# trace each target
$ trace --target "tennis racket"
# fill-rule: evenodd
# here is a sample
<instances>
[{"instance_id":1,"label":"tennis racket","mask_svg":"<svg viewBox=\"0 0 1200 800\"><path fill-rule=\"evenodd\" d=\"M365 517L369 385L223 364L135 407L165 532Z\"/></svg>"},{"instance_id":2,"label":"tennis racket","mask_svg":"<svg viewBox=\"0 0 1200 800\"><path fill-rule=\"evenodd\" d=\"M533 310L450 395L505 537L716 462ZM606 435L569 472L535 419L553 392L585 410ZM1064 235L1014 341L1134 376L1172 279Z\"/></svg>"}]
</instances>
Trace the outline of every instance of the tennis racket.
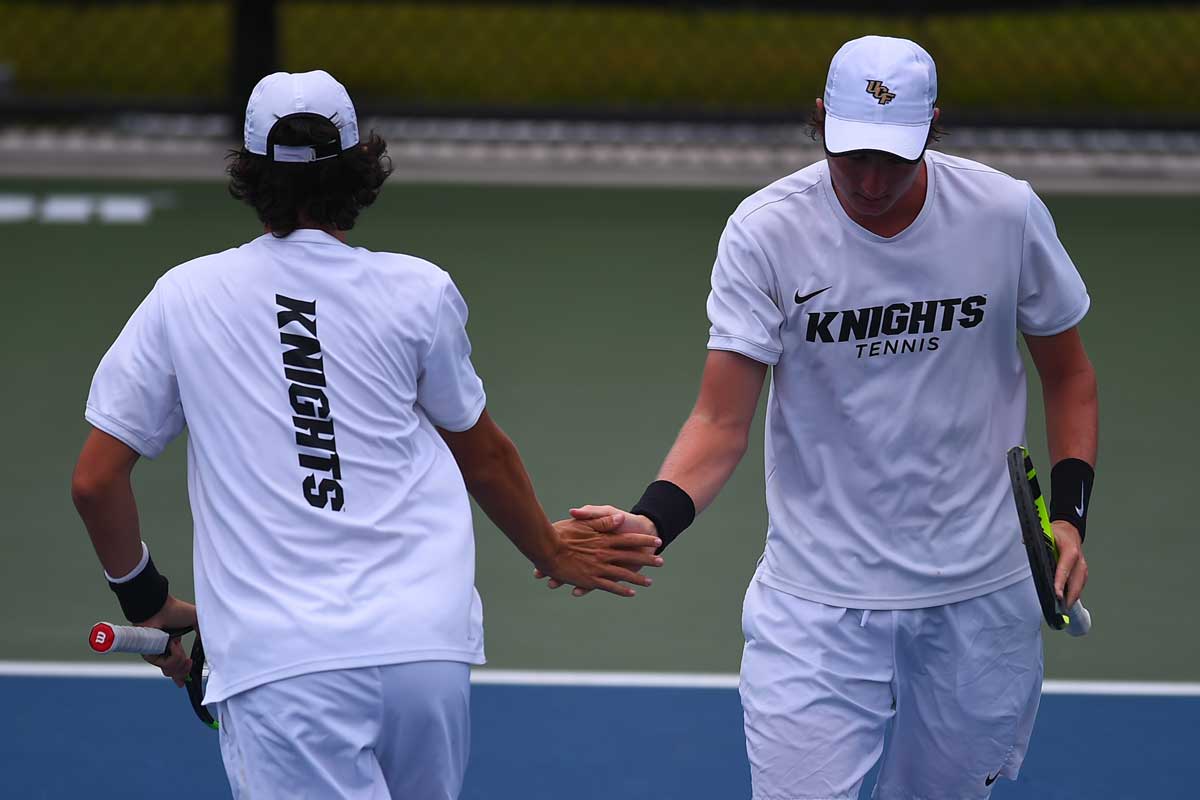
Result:
<instances>
[{"instance_id":1,"label":"tennis racket","mask_svg":"<svg viewBox=\"0 0 1200 800\"><path fill-rule=\"evenodd\" d=\"M170 641L193 631L191 627L168 630L154 628L113 625L107 622L98 622L93 627L89 636L89 645L94 652L104 654L120 652L147 655L167 655ZM191 650L192 667L189 674L185 679L185 688L191 705L197 717L206 725L217 730L219 725L202 703L208 670L200 633L196 631Z\"/></svg>"},{"instance_id":2,"label":"tennis racket","mask_svg":"<svg viewBox=\"0 0 1200 800\"><path fill-rule=\"evenodd\" d=\"M1055 592L1054 581L1058 558L1058 550L1046 506L1028 450L1021 445L1010 449L1007 454L1007 464L1022 535L1043 615L1048 625L1055 630L1066 630L1071 636L1083 636L1089 632L1091 625L1090 613L1078 600L1068 609L1064 609Z\"/></svg>"}]
</instances>

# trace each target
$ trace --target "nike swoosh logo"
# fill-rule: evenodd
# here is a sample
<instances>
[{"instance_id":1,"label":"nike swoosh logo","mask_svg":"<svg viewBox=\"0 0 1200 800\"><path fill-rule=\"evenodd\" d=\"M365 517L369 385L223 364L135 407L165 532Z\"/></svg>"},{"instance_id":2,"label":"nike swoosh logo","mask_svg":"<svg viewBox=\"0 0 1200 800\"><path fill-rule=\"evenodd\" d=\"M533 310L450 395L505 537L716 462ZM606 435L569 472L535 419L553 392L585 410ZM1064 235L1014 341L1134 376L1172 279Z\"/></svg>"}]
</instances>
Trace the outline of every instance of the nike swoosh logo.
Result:
<instances>
[{"instance_id":1,"label":"nike swoosh logo","mask_svg":"<svg viewBox=\"0 0 1200 800\"><path fill-rule=\"evenodd\" d=\"M828 286L824 288L803 296L797 291L795 295L795 300L796 304L802 304L812 298L826 291L832 287Z\"/></svg>"},{"instance_id":2,"label":"nike swoosh logo","mask_svg":"<svg viewBox=\"0 0 1200 800\"><path fill-rule=\"evenodd\" d=\"M985 780L985 786L991 786L998 778L1000 774L999 771L994 775L989 775Z\"/></svg>"},{"instance_id":3,"label":"nike swoosh logo","mask_svg":"<svg viewBox=\"0 0 1200 800\"><path fill-rule=\"evenodd\" d=\"M1085 490L1085 483L1081 483L1081 500L1079 505L1074 508L1078 516L1082 518L1084 511L1084 506L1085 502L1083 498L1083 494Z\"/></svg>"}]
</instances>

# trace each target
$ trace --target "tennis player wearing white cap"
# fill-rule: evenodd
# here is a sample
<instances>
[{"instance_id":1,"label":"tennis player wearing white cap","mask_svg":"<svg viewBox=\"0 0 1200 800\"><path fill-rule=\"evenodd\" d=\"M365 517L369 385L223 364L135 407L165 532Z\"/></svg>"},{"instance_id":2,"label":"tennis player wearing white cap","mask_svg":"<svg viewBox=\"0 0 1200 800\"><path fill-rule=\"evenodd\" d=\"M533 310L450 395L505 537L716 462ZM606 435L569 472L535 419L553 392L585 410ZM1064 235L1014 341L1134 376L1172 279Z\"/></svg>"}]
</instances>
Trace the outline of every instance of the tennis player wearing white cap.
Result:
<instances>
[{"instance_id":1,"label":"tennis player wearing white cap","mask_svg":"<svg viewBox=\"0 0 1200 800\"><path fill-rule=\"evenodd\" d=\"M874 797L884 800L969 800L988 797L997 776L1015 777L1025 754L1039 701L1042 675L1041 616L1010 495L1004 453L1025 438L1026 380L1017 338L1022 333L1042 382L1053 469L1052 518L1062 553L1057 587L1073 603L1088 578L1081 547L1097 443L1097 382L1075 327L1089 309L1089 296L1043 205L1027 184L974 162L928 150L937 116L935 66L928 53L910 40L871 36L846 43L834 57L814 121L827 157L749 196L731 216L719 243L708 306L711 328L699 399L657 476L619 529L657 533L668 543L711 503L742 457L768 366L772 369L766 428L766 489L769 520L766 548L745 598L741 692L754 798L764 800L856 800L866 773L883 757ZM613 506L586 506L572 513L595 521L618 511Z\"/></svg>"},{"instance_id":2,"label":"tennis player wearing white cap","mask_svg":"<svg viewBox=\"0 0 1200 800\"><path fill-rule=\"evenodd\" d=\"M482 612L474 584L474 548L468 492L535 565L570 583L626 595L647 582L632 569L662 561L643 550L660 541L651 535L605 535L573 519L551 526L538 503L515 447L488 416L482 384L471 365L465 303L447 273L420 258L350 247L345 239L360 210L372 203L388 173L384 141L375 134L360 142L354 108L344 88L326 72L269 75L255 87L247 107L244 149L231 158L231 193L255 207L267 233L240 247L190 261L163 274L100 362L87 400L86 417L93 427L72 478L74 499L126 617L139 624L172 629L199 622L212 670L204 701L218 709L222 755L235 797L451 799L459 795L469 748L469 665L483 663ZM187 427L188 479L194 530L195 607L171 596L140 538L130 473L139 456L156 456ZM180 684L190 665L175 639L169 657L149 659Z\"/></svg>"}]
</instances>

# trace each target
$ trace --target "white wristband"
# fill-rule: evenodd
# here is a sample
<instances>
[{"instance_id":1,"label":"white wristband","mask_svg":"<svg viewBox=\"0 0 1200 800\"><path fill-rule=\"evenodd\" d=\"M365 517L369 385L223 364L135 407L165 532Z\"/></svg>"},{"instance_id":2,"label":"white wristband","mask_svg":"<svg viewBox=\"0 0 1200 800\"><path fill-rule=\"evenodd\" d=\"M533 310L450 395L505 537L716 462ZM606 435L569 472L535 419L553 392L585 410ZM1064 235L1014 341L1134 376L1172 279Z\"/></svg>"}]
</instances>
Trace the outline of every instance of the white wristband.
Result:
<instances>
[{"instance_id":1,"label":"white wristband","mask_svg":"<svg viewBox=\"0 0 1200 800\"><path fill-rule=\"evenodd\" d=\"M142 552L140 560L133 570L121 577L115 578L104 572L106 578L110 583L119 584L126 583L137 577L145 568L149 560L149 552L147 546L144 541L141 542Z\"/></svg>"}]
</instances>

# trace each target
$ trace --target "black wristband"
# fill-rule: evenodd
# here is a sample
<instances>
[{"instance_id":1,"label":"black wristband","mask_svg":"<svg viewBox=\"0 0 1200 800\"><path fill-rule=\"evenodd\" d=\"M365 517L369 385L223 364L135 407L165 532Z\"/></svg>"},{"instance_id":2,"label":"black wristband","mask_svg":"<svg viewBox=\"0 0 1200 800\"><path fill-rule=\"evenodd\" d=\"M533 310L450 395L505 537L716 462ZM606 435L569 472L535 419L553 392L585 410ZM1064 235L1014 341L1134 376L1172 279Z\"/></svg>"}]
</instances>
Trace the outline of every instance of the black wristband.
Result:
<instances>
[{"instance_id":1,"label":"black wristband","mask_svg":"<svg viewBox=\"0 0 1200 800\"><path fill-rule=\"evenodd\" d=\"M1094 469L1082 459L1070 458L1059 461L1053 467L1051 473L1051 495L1049 515L1051 521L1064 520L1073 524L1079 532L1081 543L1085 537L1087 511L1090 506L1091 493L1094 481Z\"/></svg>"},{"instance_id":2,"label":"black wristband","mask_svg":"<svg viewBox=\"0 0 1200 800\"><path fill-rule=\"evenodd\" d=\"M120 583L109 582L110 587L117 597L123 613L129 622L140 623L152 617L165 605L168 595L168 579L158 572L151 557L138 575L127 581Z\"/></svg>"},{"instance_id":3,"label":"black wristband","mask_svg":"<svg viewBox=\"0 0 1200 800\"><path fill-rule=\"evenodd\" d=\"M695 504L690 496L681 488L672 482L664 480L657 480L648 485L642 496L632 508L631 513L646 516L654 522L659 537L664 544L655 552L660 553L692 523L696 514Z\"/></svg>"}]
</instances>

